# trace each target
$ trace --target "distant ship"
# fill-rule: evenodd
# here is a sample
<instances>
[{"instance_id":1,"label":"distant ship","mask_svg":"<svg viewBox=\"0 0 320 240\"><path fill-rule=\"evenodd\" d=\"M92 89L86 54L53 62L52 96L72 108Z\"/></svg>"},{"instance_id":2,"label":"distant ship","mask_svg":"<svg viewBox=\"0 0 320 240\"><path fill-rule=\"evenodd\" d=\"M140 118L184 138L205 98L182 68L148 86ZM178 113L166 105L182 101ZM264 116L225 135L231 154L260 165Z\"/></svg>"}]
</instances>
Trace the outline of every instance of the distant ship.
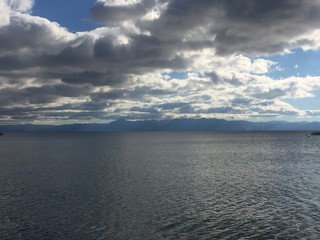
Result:
<instances>
[{"instance_id":1,"label":"distant ship","mask_svg":"<svg viewBox=\"0 0 320 240\"><path fill-rule=\"evenodd\" d=\"M314 136L320 136L320 132L318 131L314 132L312 132L311 135Z\"/></svg>"},{"instance_id":2,"label":"distant ship","mask_svg":"<svg viewBox=\"0 0 320 240\"><path fill-rule=\"evenodd\" d=\"M4 135L5 134L0 132L0 136Z\"/></svg>"}]
</instances>

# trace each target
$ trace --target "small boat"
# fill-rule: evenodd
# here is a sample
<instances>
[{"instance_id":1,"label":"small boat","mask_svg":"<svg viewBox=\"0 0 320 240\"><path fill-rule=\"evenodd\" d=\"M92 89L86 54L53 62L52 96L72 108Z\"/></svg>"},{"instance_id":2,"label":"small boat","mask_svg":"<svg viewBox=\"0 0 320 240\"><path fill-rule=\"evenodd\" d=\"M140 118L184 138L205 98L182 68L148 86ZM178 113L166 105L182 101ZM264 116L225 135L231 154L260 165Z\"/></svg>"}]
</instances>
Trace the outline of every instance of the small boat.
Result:
<instances>
[{"instance_id":1,"label":"small boat","mask_svg":"<svg viewBox=\"0 0 320 240\"><path fill-rule=\"evenodd\" d=\"M314 136L320 136L320 132L318 131L314 132L312 132L311 135Z\"/></svg>"},{"instance_id":2,"label":"small boat","mask_svg":"<svg viewBox=\"0 0 320 240\"><path fill-rule=\"evenodd\" d=\"M0 131L0 136L3 136L5 134L1 132Z\"/></svg>"}]
</instances>

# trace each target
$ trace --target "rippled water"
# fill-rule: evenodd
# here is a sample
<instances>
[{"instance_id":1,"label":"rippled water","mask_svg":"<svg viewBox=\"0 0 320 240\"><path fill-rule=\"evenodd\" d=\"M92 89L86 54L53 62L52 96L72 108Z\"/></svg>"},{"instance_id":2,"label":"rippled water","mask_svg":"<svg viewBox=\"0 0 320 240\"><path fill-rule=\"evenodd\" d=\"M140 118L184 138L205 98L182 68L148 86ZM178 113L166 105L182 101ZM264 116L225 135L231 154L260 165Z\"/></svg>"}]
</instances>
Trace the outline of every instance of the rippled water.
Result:
<instances>
[{"instance_id":1,"label":"rippled water","mask_svg":"<svg viewBox=\"0 0 320 240\"><path fill-rule=\"evenodd\" d=\"M242 239L320 239L320 137L309 137L305 133L123 133L80 133L76 134L10 134L0 137L0 239Z\"/></svg>"}]
</instances>

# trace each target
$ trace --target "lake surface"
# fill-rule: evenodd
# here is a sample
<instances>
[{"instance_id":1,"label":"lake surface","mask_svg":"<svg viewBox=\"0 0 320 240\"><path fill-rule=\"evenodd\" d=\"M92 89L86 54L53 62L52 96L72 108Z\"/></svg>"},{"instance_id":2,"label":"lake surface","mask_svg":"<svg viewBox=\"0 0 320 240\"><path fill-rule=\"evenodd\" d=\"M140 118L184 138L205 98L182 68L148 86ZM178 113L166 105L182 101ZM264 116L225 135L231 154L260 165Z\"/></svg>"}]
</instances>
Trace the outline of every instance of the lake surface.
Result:
<instances>
[{"instance_id":1,"label":"lake surface","mask_svg":"<svg viewBox=\"0 0 320 240\"><path fill-rule=\"evenodd\" d=\"M8 133L0 138L0 239L254 239L320 239L320 137L310 137L305 133L76 133L26 134Z\"/></svg>"}]
</instances>

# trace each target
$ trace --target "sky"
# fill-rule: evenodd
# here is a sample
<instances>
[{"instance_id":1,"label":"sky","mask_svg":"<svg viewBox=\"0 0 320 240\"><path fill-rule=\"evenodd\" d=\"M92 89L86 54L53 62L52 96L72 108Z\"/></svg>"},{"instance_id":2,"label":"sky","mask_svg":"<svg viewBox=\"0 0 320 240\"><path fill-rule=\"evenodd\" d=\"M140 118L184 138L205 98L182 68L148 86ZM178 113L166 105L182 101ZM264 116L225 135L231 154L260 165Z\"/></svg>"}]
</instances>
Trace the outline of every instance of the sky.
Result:
<instances>
[{"instance_id":1,"label":"sky","mask_svg":"<svg viewBox=\"0 0 320 240\"><path fill-rule=\"evenodd\" d=\"M101 123L119 119L138 120L186 118L217 118L256 121L320 121L320 0L102 0L0 0L0 124L50 124L81 123Z\"/></svg>"}]
</instances>

